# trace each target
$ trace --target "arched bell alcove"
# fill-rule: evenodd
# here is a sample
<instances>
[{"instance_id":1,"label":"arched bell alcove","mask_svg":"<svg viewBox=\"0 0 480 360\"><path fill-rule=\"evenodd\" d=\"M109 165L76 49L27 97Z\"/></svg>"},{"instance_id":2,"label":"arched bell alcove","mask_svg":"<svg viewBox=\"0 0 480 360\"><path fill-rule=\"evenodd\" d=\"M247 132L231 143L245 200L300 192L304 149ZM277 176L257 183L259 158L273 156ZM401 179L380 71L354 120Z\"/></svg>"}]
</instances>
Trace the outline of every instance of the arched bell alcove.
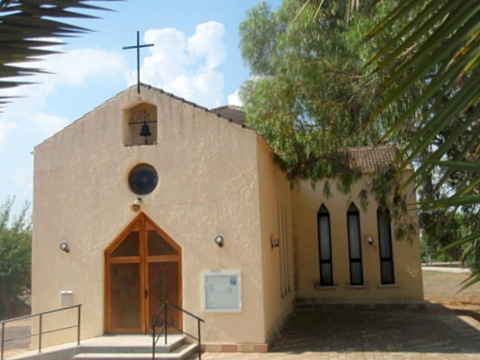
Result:
<instances>
[{"instance_id":1,"label":"arched bell alcove","mask_svg":"<svg viewBox=\"0 0 480 360\"><path fill-rule=\"evenodd\" d=\"M124 120L123 124L124 142L124 146L145 145L155 145L157 142L157 107L151 103L142 102L124 110Z\"/></svg>"}]
</instances>

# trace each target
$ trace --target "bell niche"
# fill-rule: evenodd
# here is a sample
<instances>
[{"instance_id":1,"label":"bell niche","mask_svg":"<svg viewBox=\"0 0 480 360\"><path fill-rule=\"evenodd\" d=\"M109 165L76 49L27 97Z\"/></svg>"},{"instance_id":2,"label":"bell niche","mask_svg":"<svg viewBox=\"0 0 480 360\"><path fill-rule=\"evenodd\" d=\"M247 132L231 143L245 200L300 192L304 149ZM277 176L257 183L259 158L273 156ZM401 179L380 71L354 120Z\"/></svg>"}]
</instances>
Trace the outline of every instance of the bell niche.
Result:
<instances>
[{"instance_id":1,"label":"bell niche","mask_svg":"<svg viewBox=\"0 0 480 360\"><path fill-rule=\"evenodd\" d=\"M142 102L124 110L124 146L147 145L153 145L157 143L157 107L151 104Z\"/></svg>"}]
</instances>

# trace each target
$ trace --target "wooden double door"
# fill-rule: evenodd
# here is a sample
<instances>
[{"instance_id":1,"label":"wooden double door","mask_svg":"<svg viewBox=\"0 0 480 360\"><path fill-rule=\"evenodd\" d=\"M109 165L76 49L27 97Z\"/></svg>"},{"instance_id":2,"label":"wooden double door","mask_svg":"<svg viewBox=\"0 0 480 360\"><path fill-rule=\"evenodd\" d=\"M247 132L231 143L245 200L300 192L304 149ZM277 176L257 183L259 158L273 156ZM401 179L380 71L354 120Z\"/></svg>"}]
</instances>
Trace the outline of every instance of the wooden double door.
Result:
<instances>
[{"instance_id":1,"label":"wooden double door","mask_svg":"<svg viewBox=\"0 0 480 360\"><path fill-rule=\"evenodd\" d=\"M145 333L151 331L152 322L158 311L166 300L182 307L181 284L181 248L149 218L142 212L135 219L105 251L105 329L107 333ZM182 313L169 308L167 322L180 330L182 325ZM165 319L162 316L157 326L162 326Z\"/></svg>"}]
</instances>

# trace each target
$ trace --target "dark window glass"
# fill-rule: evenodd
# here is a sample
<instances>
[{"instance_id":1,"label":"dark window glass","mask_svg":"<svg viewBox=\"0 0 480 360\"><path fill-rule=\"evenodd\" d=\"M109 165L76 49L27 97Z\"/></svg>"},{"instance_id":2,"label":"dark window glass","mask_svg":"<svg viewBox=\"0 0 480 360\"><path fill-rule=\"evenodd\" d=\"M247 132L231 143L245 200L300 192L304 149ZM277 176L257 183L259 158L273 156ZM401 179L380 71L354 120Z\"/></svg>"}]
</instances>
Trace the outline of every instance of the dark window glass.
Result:
<instances>
[{"instance_id":1,"label":"dark window glass","mask_svg":"<svg viewBox=\"0 0 480 360\"><path fill-rule=\"evenodd\" d=\"M139 256L139 231L131 231L125 238L115 249L111 254L111 257L122 257Z\"/></svg>"},{"instance_id":2,"label":"dark window glass","mask_svg":"<svg viewBox=\"0 0 480 360\"><path fill-rule=\"evenodd\" d=\"M351 285L363 285L363 280L362 260L361 243L360 220L359 212L355 205L352 203L348 210L347 216L348 236L349 248L350 270Z\"/></svg>"},{"instance_id":3,"label":"dark window glass","mask_svg":"<svg viewBox=\"0 0 480 360\"><path fill-rule=\"evenodd\" d=\"M178 253L176 249L171 245L159 234L155 231L148 231L148 256L163 255L177 255Z\"/></svg>"},{"instance_id":4,"label":"dark window glass","mask_svg":"<svg viewBox=\"0 0 480 360\"><path fill-rule=\"evenodd\" d=\"M378 227L379 245L379 250L381 269L381 280L382 284L395 284L394 277L393 255L392 246L392 239L391 232L390 215L388 210L382 212L380 209L377 212Z\"/></svg>"},{"instance_id":5,"label":"dark window glass","mask_svg":"<svg viewBox=\"0 0 480 360\"><path fill-rule=\"evenodd\" d=\"M325 206L322 205L317 215L318 235L319 258L320 260L320 285L327 286L333 285L333 277L332 262L331 247L330 224L330 218L329 213Z\"/></svg>"}]
</instances>

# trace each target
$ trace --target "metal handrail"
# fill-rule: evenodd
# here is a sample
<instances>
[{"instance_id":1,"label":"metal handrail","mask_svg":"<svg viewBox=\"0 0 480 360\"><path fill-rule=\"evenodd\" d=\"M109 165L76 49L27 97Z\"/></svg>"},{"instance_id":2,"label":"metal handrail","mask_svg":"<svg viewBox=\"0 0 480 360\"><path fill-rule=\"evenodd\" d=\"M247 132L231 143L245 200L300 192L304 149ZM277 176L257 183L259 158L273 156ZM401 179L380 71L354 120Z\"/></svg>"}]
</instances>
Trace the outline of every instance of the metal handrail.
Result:
<instances>
[{"instance_id":1,"label":"metal handrail","mask_svg":"<svg viewBox=\"0 0 480 360\"><path fill-rule=\"evenodd\" d=\"M6 342L8 342L32 337L37 336L39 337L38 344L38 352L41 353L42 347L42 335L45 334L56 332L73 328L77 328L77 345L80 345L81 314L81 304L80 304L43 312L24 316L1 321L2 336L1 337L1 345L0 360L4 360L4 347ZM43 331L43 316L49 314L67 310L77 308L77 324L70 326L47 331ZM32 334L25 336L17 337L13 338L5 339L5 324L21 320L28 319L34 317L39 317L39 324L38 333Z\"/></svg>"},{"instance_id":2,"label":"metal handrail","mask_svg":"<svg viewBox=\"0 0 480 360\"><path fill-rule=\"evenodd\" d=\"M205 322L204 320L190 312L182 308L175 304L166 301L162 306L155 317L152 324L152 338L153 342L152 351L152 359L155 360L155 347L159 339L164 332L164 341L167 345L168 330L168 326L172 327L184 334L198 341L198 354L199 360L201 360L201 322ZM179 310L193 318L197 320L197 336L192 335L178 328L173 324L168 323L167 318L168 311L167 310L169 305L178 310ZM158 335L156 335L156 325L162 313L164 313L164 323Z\"/></svg>"}]
</instances>

